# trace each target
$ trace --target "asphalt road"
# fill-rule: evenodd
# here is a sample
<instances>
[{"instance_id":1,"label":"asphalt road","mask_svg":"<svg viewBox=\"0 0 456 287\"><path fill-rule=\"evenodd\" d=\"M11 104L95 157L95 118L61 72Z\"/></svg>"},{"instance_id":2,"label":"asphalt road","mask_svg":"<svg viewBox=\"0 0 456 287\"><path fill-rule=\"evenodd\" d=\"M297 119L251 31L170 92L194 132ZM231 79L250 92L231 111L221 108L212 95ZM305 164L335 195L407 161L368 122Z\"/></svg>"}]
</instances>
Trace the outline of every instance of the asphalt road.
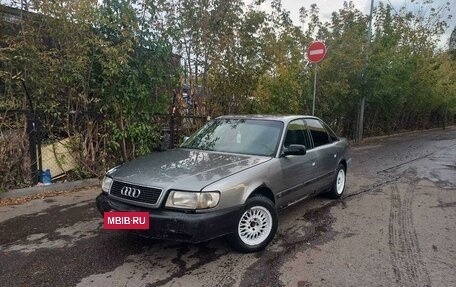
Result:
<instances>
[{"instance_id":1,"label":"asphalt road","mask_svg":"<svg viewBox=\"0 0 456 287\"><path fill-rule=\"evenodd\" d=\"M353 163L349 173L346 193L342 200L334 201L319 197L295 205L280 213L280 226L274 241L265 251L247 255L234 252L224 240L220 239L196 245L147 240L119 231L106 231L101 228L102 221L93 201L99 190L91 189L19 205L0 208L0 286L279 286L456 286L456 128L433 130L374 140L368 144L352 149Z\"/></svg>"}]
</instances>

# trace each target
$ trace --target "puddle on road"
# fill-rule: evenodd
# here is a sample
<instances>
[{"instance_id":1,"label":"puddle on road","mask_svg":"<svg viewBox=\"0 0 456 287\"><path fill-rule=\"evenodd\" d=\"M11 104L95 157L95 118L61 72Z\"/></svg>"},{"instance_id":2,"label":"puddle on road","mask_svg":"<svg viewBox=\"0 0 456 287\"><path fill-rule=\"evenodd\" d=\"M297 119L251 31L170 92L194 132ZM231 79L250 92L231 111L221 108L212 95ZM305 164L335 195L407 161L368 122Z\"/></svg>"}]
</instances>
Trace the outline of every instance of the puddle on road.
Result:
<instances>
[{"instance_id":1,"label":"puddle on road","mask_svg":"<svg viewBox=\"0 0 456 287\"><path fill-rule=\"evenodd\" d=\"M210 242L196 245L183 243L179 244L158 241L144 248L140 254L131 255L126 258L125 263L110 271L105 273L92 275L81 280L78 286L98 286L102 285L109 286L121 285L130 286L146 286L150 287L166 285L173 280L183 277L195 271L202 274L211 273L206 268L208 264L212 263L225 256L232 251L221 240L215 240ZM192 279L198 281L194 282L200 286L204 281L199 281L197 276ZM186 286L194 286L187 281L186 280Z\"/></svg>"},{"instance_id":2,"label":"puddle on road","mask_svg":"<svg viewBox=\"0 0 456 287\"><path fill-rule=\"evenodd\" d=\"M279 269L283 263L297 252L322 244L332 239L337 234L332 229L331 225L335 220L330 213L330 208L341 202L337 201L309 211L303 211L301 206L292 207L282 213L282 221L288 221L288 226L282 226L271 245L264 251L253 254L240 254L234 251L222 238L201 244L177 244L159 241L146 245L140 253L126 257L125 262L109 272L94 274L81 280L78 286L107 285L144 286L153 287L173 284L185 286L214 286L215 282L219 285L231 285L237 282L244 286L281 286ZM139 243L146 239L141 238Z\"/></svg>"},{"instance_id":3,"label":"puddle on road","mask_svg":"<svg viewBox=\"0 0 456 287\"><path fill-rule=\"evenodd\" d=\"M0 234L3 234L0 238L0 246L5 246L16 243L27 242L24 238L34 234L41 234L39 233L51 234L55 232L57 228L71 227L71 226L80 222L93 220L100 217L93 201L87 201L76 205L64 206L57 206L49 208L37 214L32 214L15 217L0 223ZM66 211L62 214L62 210Z\"/></svg>"},{"instance_id":4,"label":"puddle on road","mask_svg":"<svg viewBox=\"0 0 456 287\"><path fill-rule=\"evenodd\" d=\"M101 226L101 220L98 212L90 202L83 202L75 205L51 207L42 212L35 214L19 216L0 223L0 234L2 234L0 241L0 250L4 252L9 252L18 251L27 253L34 252L40 249L49 248L47 249L70 247L80 240L96 236L97 233Z\"/></svg>"},{"instance_id":5,"label":"puddle on road","mask_svg":"<svg viewBox=\"0 0 456 287\"><path fill-rule=\"evenodd\" d=\"M330 214L330 209L336 205L341 203L341 201L334 201L321 207L307 211L304 215L297 217L295 221L306 222L307 224L300 223L287 228L283 231L278 232L271 247L257 254L258 261L248 267L242 278L240 286L286 286L280 279L281 273L279 271L283 264L298 253L325 243L333 239L337 233L333 230L332 225L336 219ZM290 209L303 208L297 206ZM294 209L289 212L295 213ZM289 216L295 216L294 214Z\"/></svg>"},{"instance_id":6,"label":"puddle on road","mask_svg":"<svg viewBox=\"0 0 456 287\"><path fill-rule=\"evenodd\" d=\"M416 181L417 179L428 180L440 188L447 189L452 189L456 188L456 167L456 148L452 147L443 149L428 156L418 159L413 166L406 164L402 164L392 168L387 171L387 174L392 175L397 175L410 181Z\"/></svg>"},{"instance_id":7,"label":"puddle on road","mask_svg":"<svg viewBox=\"0 0 456 287\"><path fill-rule=\"evenodd\" d=\"M51 233L41 233L29 235L26 239L27 243L21 242L16 242L10 245L6 248L1 248L4 252L19 251L27 253L33 252L45 248L61 248L74 246L77 241L90 238L95 237L102 224L101 219L96 219L89 221L82 221L70 226L60 228Z\"/></svg>"},{"instance_id":8,"label":"puddle on road","mask_svg":"<svg viewBox=\"0 0 456 287\"><path fill-rule=\"evenodd\" d=\"M33 244L23 244L28 248L35 248L34 252L12 251L0 250L0 282L6 286L47 286L51 281L53 286L74 286L83 278L95 273L108 272L125 263L128 256L142 253L149 242L141 241L121 232L108 232L98 229L93 237L76 238L79 233L73 232L72 228L65 227L54 233L61 237L50 240L48 236L40 239ZM88 221L87 226L95 227L95 222ZM33 233L31 239L36 239L41 236ZM35 249L37 244L40 249Z\"/></svg>"},{"instance_id":9,"label":"puddle on road","mask_svg":"<svg viewBox=\"0 0 456 287\"><path fill-rule=\"evenodd\" d=\"M334 221L329 212L330 208L341 202L332 202L322 207L318 199L292 207L281 213L281 222L289 222L281 226L275 240L264 252L248 255L236 253L222 238L201 244L179 244L145 239L123 232L106 232L100 228L101 218L90 202L69 206L53 207L38 215L25 215L0 223L0 232L5 231L8 235L1 238L2 253L9 257L14 256L14 261L0 259L0 268L5 271L0 279L19 284L52 282L58 285L74 285L78 283L82 286L127 284L128 286L147 285L151 287L178 282L212 285L215 281L230 284L240 281L245 286L256 282L261 285L270 282L278 286L281 284L278 270L291 254L331 240L336 235L330 226ZM24 265L32 266L16 277L14 270ZM305 211L312 206L320 206L315 209Z\"/></svg>"}]
</instances>

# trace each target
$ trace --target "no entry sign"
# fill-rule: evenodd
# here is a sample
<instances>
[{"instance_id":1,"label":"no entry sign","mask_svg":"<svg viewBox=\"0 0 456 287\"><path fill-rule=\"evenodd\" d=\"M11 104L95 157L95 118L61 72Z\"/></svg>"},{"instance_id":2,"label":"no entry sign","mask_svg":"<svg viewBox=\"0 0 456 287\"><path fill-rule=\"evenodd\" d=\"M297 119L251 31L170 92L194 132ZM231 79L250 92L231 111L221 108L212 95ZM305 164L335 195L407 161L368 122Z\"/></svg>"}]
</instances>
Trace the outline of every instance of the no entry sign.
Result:
<instances>
[{"instance_id":1,"label":"no entry sign","mask_svg":"<svg viewBox=\"0 0 456 287\"><path fill-rule=\"evenodd\" d=\"M322 61L326 54L326 47L324 43L319 41L315 41L317 42L314 42L309 46L307 50L307 54L308 60L312 63L318 63L321 61Z\"/></svg>"},{"instance_id":2,"label":"no entry sign","mask_svg":"<svg viewBox=\"0 0 456 287\"><path fill-rule=\"evenodd\" d=\"M314 64L314 85L313 96L312 111L312 115L315 115L315 99L316 95L317 73L317 63L318 63L323 60L326 54L327 49L324 43L319 41L315 41L308 47L307 52L308 61Z\"/></svg>"}]
</instances>

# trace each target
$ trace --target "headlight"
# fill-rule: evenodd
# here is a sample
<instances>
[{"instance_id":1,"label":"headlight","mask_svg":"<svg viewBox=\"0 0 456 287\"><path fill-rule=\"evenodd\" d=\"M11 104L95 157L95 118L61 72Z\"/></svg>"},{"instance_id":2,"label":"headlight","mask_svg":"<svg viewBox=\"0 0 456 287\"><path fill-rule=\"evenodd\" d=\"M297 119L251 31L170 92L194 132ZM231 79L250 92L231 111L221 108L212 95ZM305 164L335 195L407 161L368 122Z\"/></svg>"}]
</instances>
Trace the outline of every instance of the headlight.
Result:
<instances>
[{"instance_id":1,"label":"headlight","mask_svg":"<svg viewBox=\"0 0 456 287\"><path fill-rule=\"evenodd\" d=\"M175 191L171 191L167 199L166 203L166 207L178 208L187 209L204 209L216 207L219 202L220 198L220 192L195 192Z\"/></svg>"},{"instance_id":2,"label":"headlight","mask_svg":"<svg viewBox=\"0 0 456 287\"><path fill-rule=\"evenodd\" d=\"M103 178L102 185L102 191L108 193L111 187L113 180L112 178L104 176L106 177Z\"/></svg>"}]
</instances>

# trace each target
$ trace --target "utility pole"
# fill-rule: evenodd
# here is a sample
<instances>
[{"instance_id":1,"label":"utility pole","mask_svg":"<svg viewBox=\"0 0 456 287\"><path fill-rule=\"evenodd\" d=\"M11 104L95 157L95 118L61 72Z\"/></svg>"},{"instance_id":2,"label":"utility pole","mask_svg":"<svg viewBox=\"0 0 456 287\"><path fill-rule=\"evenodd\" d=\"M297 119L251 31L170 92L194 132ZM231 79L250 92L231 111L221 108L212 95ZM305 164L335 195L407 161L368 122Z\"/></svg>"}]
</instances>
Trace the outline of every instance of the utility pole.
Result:
<instances>
[{"instance_id":1,"label":"utility pole","mask_svg":"<svg viewBox=\"0 0 456 287\"><path fill-rule=\"evenodd\" d=\"M369 62L369 50L372 33L372 20L373 8L374 0L371 0L370 12L369 17L369 23L367 36L366 57L365 65L363 69L362 75L362 79L363 83L365 83L368 64ZM360 105L360 109L358 117L358 127L356 140L357 142L361 142L363 135L364 110L365 108L366 95L363 93Z\"/></svg>"}]
</instances>

